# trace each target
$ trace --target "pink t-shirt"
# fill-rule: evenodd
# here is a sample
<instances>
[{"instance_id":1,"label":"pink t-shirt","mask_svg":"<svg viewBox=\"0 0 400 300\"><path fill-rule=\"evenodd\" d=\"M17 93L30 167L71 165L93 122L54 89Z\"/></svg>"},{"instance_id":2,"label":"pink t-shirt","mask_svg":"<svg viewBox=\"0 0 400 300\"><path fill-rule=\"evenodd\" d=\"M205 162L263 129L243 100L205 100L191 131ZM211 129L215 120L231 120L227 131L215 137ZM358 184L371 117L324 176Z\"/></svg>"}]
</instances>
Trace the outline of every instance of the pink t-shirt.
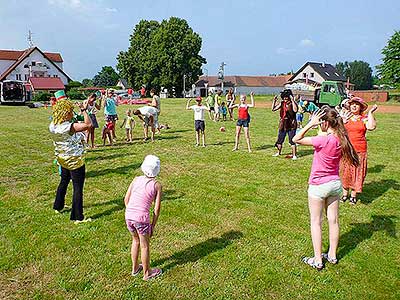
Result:
<instances>
[{"instance_id":1,"label":"pink t-shirt","mask_svg":"<svg viewBox=\"0 0 400 300\"><path fill-rule=\"evenodd\" d=\"M317 136L312 138L312 142L314 149L314 154L310 177L309 178L309 184L313 185L317 185L340 179L339 174L339 165L341 157L341 148L340 141L337 137L332 134L328 134L327 136Z\"/></svg>"},{"instance_id":2,"label":"pink t-shirt","mask_svg":"<svg viewBox=\"0 0 400 300\"><path fill-rule=\"evenodd\" d=\"M151 205L155 198L156 194L156 187L155 189L156 181L154 178L149 178L145 176L140 176L135 178L131 187L131 192L128 204L127 203L125 214L125 219L127 219L142 223L150 223L150 209Z\"/></svg>"}]
</instances>

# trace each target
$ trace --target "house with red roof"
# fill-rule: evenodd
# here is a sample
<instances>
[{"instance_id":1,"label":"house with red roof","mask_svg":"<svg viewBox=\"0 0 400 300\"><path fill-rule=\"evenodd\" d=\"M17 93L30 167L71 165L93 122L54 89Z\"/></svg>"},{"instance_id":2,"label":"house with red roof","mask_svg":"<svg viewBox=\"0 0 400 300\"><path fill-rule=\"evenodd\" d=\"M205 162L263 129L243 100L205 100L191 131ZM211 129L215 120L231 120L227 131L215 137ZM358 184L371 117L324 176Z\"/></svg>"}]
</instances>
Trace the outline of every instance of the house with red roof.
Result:
<instances>
[{"instance_id":1,"label":"house with red roof","mask_svg":"<svg viewBox=\"0 0 400 300\"><path fill-rule=\"evenodd\" d=\"M23 81L26 85L28 90L34 91L45 91L52 92L57 90L64 89L66 84L72 80L63 70L63 60L60 53L43 52L37 46L20 51L16 50L0 50L0 81L13 80Z\"/></svg>"},{"instance_id":2,"label":"house with red roof","mask_svg":"<svg viewBox=\"0 0 400 300\"><path fill-rule=\"evenodd\" d=\"M253 91L255 95L277 94L283 90L285 85L291 76L291 75L263 76L241 76L236 75L232 76L225 76L223 82L224 95L229 89L233 88L235 94L249 94ZM207 88L210 91L220 90L222 86L222 81L216 76L211 76L201 75L195 85L195 95L205 97Z\"/></svg>"}]
</instances>

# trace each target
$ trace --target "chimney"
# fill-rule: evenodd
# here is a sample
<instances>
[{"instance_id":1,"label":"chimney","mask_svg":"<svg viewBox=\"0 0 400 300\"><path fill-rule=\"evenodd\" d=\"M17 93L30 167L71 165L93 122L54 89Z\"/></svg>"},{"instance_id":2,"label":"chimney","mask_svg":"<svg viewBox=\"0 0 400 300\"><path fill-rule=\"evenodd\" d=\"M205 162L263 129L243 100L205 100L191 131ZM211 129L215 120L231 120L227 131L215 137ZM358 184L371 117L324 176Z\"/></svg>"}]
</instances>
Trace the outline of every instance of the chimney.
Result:
<instances>
[{"instance_id":1,"label":"chimney","mask_svg":"<svg viewBox=\"0 0 400 300\"><path fill-rule=\"evenodd\" d=\"M322 68L325 68L325 62L322 63Z\"/></svg>"}]
</instances>

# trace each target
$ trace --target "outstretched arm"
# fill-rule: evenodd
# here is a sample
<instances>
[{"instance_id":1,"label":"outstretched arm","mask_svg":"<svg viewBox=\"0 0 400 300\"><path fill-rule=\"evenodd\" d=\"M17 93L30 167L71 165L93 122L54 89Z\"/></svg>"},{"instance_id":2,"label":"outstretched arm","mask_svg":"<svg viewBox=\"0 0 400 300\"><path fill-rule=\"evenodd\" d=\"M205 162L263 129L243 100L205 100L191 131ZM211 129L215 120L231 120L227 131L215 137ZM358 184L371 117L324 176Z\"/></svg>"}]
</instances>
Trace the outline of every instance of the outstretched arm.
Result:
<instances>
[{"instance_id":1,"label":"outstretched arm","mask_svg":"<svg viewBox=\"0 0 400 300\"><path fill-rule=\"evenodd\" d=\"M161 184L158 181L155 186L156 192L155 204L154 209L152 221L152 227L151 236L153 235L153 231L158 219L160 212L161 206L162 188Z\"/></svg>"},{"instance_id":2,"label":"outstretched arm","mask_svg":"<svg viewBox=\"0 0 400 300\"><path fill-rule=\"evenodd\" d=\"M281 106L281 102L277 103L278 98L279 97L275 95L273 100L271 108L273 112L274 111L278 110Z\"/></svg>"},{"instance_id":3,"label":"outstretched arm","mask_svg":"<svg viewBox=\"0 0 400 300\"><path fill-rule=\"evenodd\" d=\"M70 130L71 133L78 132L86 131L92 127L92 125L91 121L87 112L87 107L88 103L86 99L83 103L78 102L78 104L77 104L81 110L82 113L84 117L84 122L82 123L73 123Z\"/></svg>"},{"instance_id":4,"label":"outstretched arm","mask_svg":"<svg viewBox=\"0 0 400 300\"><path fill-rule=\"evenodd\" d=\"M190 105L191 98L189 98L186 104L186 110L190 110L189 103Z\"/></svg>"},{"instance_id":5,"label":"outstretched arm","mask_svg":"<svg viewBox=\"0 0 400 300\"><path fill-rule=\"evenodd\" d=\"M293 107L293 111L297 113L298 109L298 107L297 102L296 102L294 97L293 96L289 97L291 98L292 106Z\"/></svg>"},{"instance_id":6,"label":"outstretched arm","mask_svg":"<svg viewBox=\"0 0 400 300\"><path fill-rule=\"evenodd\" d=\"M255 106L254 103L254 92L251 92L250 94L251 104L248 105L248 107L254 107Z\"/></svg>"},{"instance_id":7,"label":"outstretched arm","mask_svg":"<svg viewBox=\"0 0 400 300\"><path fill-rule=\"evenodd\" d=\"M374 112L376 111L377 107L377 105L375 104L368 113L368 120L366 124L366 128L371 131L376 129L376 120L374 116Z\"/></svg>"},{"instance_id":8,"label":"outstretched arm","mask_svg":"<svg viewBox=\"0 0 400 300\"><path fill-rule=\"evenodd\" d=\"M325 111L320 111L318 112L313 114L309 122L293 137L293 142L294 142L301 145L307 145L311 146L312 144L312 138L310 137L304 137L307 132L312 128L317 125L321 124L321 123L320 119L325 115Z\"/></svg>"}]
</instances>

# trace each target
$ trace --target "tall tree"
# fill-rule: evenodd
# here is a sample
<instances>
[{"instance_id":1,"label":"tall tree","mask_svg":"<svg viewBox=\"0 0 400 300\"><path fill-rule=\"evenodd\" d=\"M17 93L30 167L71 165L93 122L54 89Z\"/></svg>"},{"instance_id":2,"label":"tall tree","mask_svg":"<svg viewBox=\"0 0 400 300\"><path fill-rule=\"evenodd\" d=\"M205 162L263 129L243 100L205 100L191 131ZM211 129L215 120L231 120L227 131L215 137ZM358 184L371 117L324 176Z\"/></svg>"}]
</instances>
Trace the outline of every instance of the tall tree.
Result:
<instances>
[{"instance_id":1,"label":"tall tree","mask_svg":"<svg viewBox=\"0 0 400 300\"><path fill-rule=\"evenodd\" d=\"M89 87L93 86L93 80L91 79L86 78L82 80L82 85L85 87Z\"/></svg>"},{"instance_id":2,"label":"tall tree","mask_svg":"<svg viewBox=\"0 0 400 300\"><path fill-rule=\"evenodd\" d=\"M93 85L96 86L115 86L119 80L119 76L115 70L110 66L104 66L100 72L96 75L94 76L93 81Z\"/></svg>"},{"instance_id":3,"label":"tall tree","mask_svg":"<svg viewBox=\"0 0 400 300\"><path fill-rule=\"evenodd\" d=\"M336 67L337 71L345 77L350 79L350 82L355 84L355 89L364 90L371 89L373 84L372 75L372 70L370 66L367 62L361 61L357 61L350 62L344 61L346 62L341 62L337 63L335 67Z\"/></svg>"},{"instance_id":4,"label":"tall tree","mask_svg":"<svg viewBox=\"0 0 400 300\"><path fill-rule=\"evenodd\" d=\"M169 20L164 20L160 23L153 21L142 20L136 26L130 38L130 46L127 51L120 52L117 58L118 62L117 67L123 77L136 89L143 85L158 88L162 87L167 88L170 92L174 88L176 93L180 94L183 89L183 80L184 74L186 79L186 86L189 86L195 82L202 73L201 67L206 61L203 57L199 55L202 41L200 36L191 29L186 21L172 16Z\"/></svg>"},{"instance_id":5,"label":"tall tree","mask_svg":"<svg viewBox=\"0 0 400 300\"><path fill-rule=\"evenodd\" d=\"M377 66L378 73L381 78L383 82L391 84L400 85L400 31L396 31L389 40L387 45L383 48L382 52L383 58L383 64Z\"/></svg>"}]
</instances>

